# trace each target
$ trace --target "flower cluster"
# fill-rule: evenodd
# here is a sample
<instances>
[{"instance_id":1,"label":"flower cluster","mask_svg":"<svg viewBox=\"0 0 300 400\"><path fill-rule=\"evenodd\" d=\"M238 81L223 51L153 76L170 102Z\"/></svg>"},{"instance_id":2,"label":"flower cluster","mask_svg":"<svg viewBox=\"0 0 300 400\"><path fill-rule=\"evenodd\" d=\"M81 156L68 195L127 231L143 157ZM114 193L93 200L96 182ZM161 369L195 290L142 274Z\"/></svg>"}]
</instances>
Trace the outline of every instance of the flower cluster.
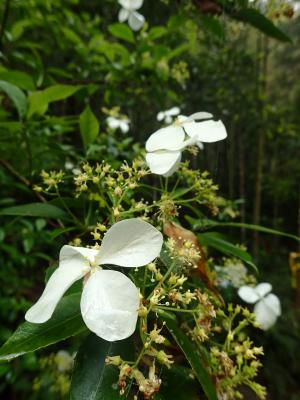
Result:
<instances>
[{"instance_id":1,"label":"flower cluster","mask_svg":"<svg viewBox=\"0 0 300 400\"><path fill-rule=\"evenodd\" d=\"M225 127L221 121L213 121L211 113L203 112L198 112L188 117L180 115L172 125L160 129L152 134L148 139L146 143L146 161L152 173L168 177L172 175L178 168L181 161L182 151L189 146L197 144L202 148L202 142L206 142L210 143L225 139L227 135Z\"/></svg>"},{"instance_id":2,"label":"flower cluster","mask_svg":"<svg viewBox=\"0 0 300 400\"><path fill-rule=\"evenodd\" d=\"M213 346L210 350L211 363L210 366L211 372L216 378L217 391L220 398L225 398L229 400L243 399L243 395L239 390L244 384L254 391L258 398L262 400L266 398L266 389L261 385L255 382L256 376L261 365L258 356L262 355L263 351L262 347L255 347L253 343L245 334L244 329L249 325L256 326L255 316L246 309L244 309L239 306L233 307L230 303L227 312L219 310L217 314L221 320L222 328L228 332L225 341L217 346Z\"/></svg>"}]
</instances>

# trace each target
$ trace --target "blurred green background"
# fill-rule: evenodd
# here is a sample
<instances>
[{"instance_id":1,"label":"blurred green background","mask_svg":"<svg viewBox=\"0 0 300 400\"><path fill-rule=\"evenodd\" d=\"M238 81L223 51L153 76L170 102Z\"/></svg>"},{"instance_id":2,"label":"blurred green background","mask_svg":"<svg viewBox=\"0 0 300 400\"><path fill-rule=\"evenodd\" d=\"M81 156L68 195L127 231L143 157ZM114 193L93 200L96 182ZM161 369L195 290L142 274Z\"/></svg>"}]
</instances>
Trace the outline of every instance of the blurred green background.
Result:
<instances>
[{"instance_id":1,"label":"blurred green background","mask_svg":"<svg viewBox=\"0 0 300 400\"><path fill-rule=\"evenodd\" d=\"M272 0L249 2L245 0L145 0L141 12L147 21L139 32L133 32L127 25L118 23L119 3L113 0L2 0L0 6L0 98L1 208L39 201L41 195L33 189L42 170L77 168L82 160L99 161L106 159L114 162L129 159L140 153L146 138L161 125L156 120L157 112L178 106L185 115L201 110L210 112L227 126L228 140L205 147L193 161L193 166L208 171L236 212L235 220L262 225L294 234L300 234L300 113L300 19L297 2ZM260 272L258 280L272 282L274 291L282 301L283 313L276 326L264 334L256 332L256 341L265 347L264 369L260 379L268 387L270 399L295 400L300 398L299 376L300 372L299 353L300 344L298 286L292 287L288 253L300 251L294 240L234 229L226 234L247 246L254 256ZM42 290L46 268L55 264L60 247L73 237L68 233L57 236L52 225L44 219L21 216L9 217L2 214L0 229L0 316L1 320L0 339L3 343L22 320L26 310ZM75 340L0 365L0 397L4 399L67 399L71 369L70 356L78 349ZM126 115L130 121L129 133L110 129L106 121L108 113L118 116ZM88 113L88 129L80 129L84 113Z\"/></svg>"}]
</instances>

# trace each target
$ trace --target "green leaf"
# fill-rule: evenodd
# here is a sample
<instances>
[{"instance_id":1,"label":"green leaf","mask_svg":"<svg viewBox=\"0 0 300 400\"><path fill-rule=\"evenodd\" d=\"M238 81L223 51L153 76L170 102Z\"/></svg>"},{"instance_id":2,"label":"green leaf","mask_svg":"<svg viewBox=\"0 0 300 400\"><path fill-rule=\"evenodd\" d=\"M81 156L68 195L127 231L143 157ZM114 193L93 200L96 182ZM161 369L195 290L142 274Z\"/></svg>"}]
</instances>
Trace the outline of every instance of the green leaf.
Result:
<instances>
[{"instance_id":1,"label":"green leaf","mask_svg":"<svg viewBox=\"0 0 300 400\"><path fill-rule=\"evenodd\" d=\"M91 333L86 339L80 348L77 354L72 378L70 400L118 400L121 398L119 393L118 380L119 371L117 367L105 364L105 357L119 355L126 360L131 360L134 353L131 338L122 341L112 342L108 342Z\"/></svg>"},{"instance_id":2,"label":"green leaf","mask_svg":"<svg viewBox=\"0 0 300 400\"><path fill-rule=\"evenodd\" d=\"M283 31L278 28L267 18L257 10L253 8L244 8L234 14L235 18L241 21L246 22L258 29L264 33L268 36L283 42L291 42L291 38L284 33Z\"/></svg>"},{"instance_id":3,"label":"green leaf","mask_svg":"<svg viewBox=\"0 0 300 400\"><path fill-rule=\"evenodd\" d=\"M160 38L168 33L168 30L163 26L156 26L154 27L153 27L149 30L148 37L151 40L156 40L156 39Z\"/></svg>"},{"instance_id":4,"label":"green leaf","mask_svg":"<svg viewBox=\"0 0 300 400\"><path fill-rule=\"evenodd\" d=\"M204 231L214 227L219 226L219 222L217 221L212 220L205 217L202 217L198 219L186 215L185 218L191 225L193 230L200 231Z\"/></svg>"},{"instance_id":5,"label":"green leaf","mask_svg":"<svg viewBox=\"0 0 300 400\"><path fill-rule=\"evenodd\" d=\"M213 227L227 227L242 228L257 231L274 235L282 236L290 238L300 242L300 237L290 234L259 225L243 223L235 222L221 222L212 220L205 218L199 220L188 216L185 216L186 220L191 224L194 230L206 230Z\"/></svg>"},{"instance_id":6,"label":"green leaf","mask_svg":"<svg viewBox=\"0 0 300 400\"><path fill-rule=\"evenodd\" d=\"M196 377L201 385L208 399L209 400L217 400L216 392L211 378L202 362L202 357L194 345L179 327L175 321L159 309L158 313L162 319L165 323L170 333L182 351L194 372Z\"/></svg>"},{"instance_id":7,"label":"green leaf","mask_svg":"<svg viewBox=\"0 0 300 400\"><path fill-rule=\"evenodd\" d=\"M213 16L209 15L203 15L202 20L203 24L207 30L208 30L220 38L224 38L225 36L225 32L222 24L219 19Z\"/></svg>"},{"instance_id":8,"label":"green leaf","mask_svg":"<svg viewBox=\"0 0 300 400\"><path fill-rule=\"evenodd\" d=\"M24 72L15 70L1 70L0 73L0 80L2 80L10 83L17 86L19 88L25 90L31 90L29 91L35 90L35 85L33 80L31 76L28 74Z\"/></svg>"},{"instance_id":9,"label":"green leaf","mask_svg":"<svg viewBox=\"0 0 300 400\"><path fill-rule=\"evenodd\" d=\"M169 369L165 369L160 376L162 380L162 384L159 393L159 395L162 397L154 396L154 400L162 399L171 400L169 399L184 400L199 400L199 385L197 381L194 377L191 369L184 367L176 365Z\"/></svg>"},{"instance_id":10,"label":"green leaf","mask_svg":"<svg viewBox=\"0 0 300 400\"><path fill-rule=\"evenodd\" d=\"M27 100L25 94L16 86L12 84L5 81L0 81L0 89L6 93L6 94L11 100L14 104L18 112L20 118L24 117L26 113L27 107Z\"/></svg>"},{"instance_id":11,"label":"green leaf","mask_svg":"<svg viewBox=\"0 0 300 400\"><path fill-rule=\"evenodd\" d=\"M88 105L80 115L79 119L80 131L81 135L85 149L95 140L99 133L99 124L98 120L92 111Z\"/></svg>"},{"instance_id":12,"label":"green leaf","mask_svg":"<svg viewBox=\"0 0 300 400\"><path fill-rule=\"evenodd\" d=\"M61 300L50 320L42 324L35 324L27 322L23 323L0 349L0 360L9 360L26 353L31 352L58 342L63 340L71 336L74 336L85 331L86 327L82 319L79 305L81 294L79 293L67 296Z\"/></svg>"},{"instance_id":13,"label":"green leaf","mask_svg":"<svg viewBox=\"0 0 300 400\"><path fill-rule=\"evenodd\" d=\"M43 203L32 203L28 204L10 207L0 210L0 215L19 216L40 217L49 218L62 219L66 219L68 216L63 210L55 206L49 204Z\"/></svg>"},{"instance_id":14,"label":"green leaf","mask_svg":"<svg viewBox=\"0 0 300 400\"><path fill-rule=\"evenodd\" d=\"M134 35L132 31L126 24L120 23L116 23L108 26L108 29L110 33L114 36L118 38L126 41L132 43L136 42L135 41Z\"/></svg>"},{"instance_id":15,"label":"green leaf","mask_svg":"<svg viewBox=\"0 0 300 400\"><path fill-rule=\"evenodd\" d=\"M63 100L71 96L83 87L81 86L74 86L68 85L58 84L47 88L41 91L37 91L32 93L29 98L29 107L27 115L30 117L35 114L43 114L47 111L49 103L58 101Z\"/></svg>"},{"instance_id":16,"label":"green leaf","mask_svg":"<svg viewBox=\"0 0 300 400\"><path fill-rule=\"evenodd\" d=\"M233 256L239 258L251 266L256 270L258 269L253 262L251 255L246 251L235 245L223 239L222 235L216 232L203 233L198 236L200 243L205 246L212 247L221 252L227 255Z\"/></svg>"}]
</instances>

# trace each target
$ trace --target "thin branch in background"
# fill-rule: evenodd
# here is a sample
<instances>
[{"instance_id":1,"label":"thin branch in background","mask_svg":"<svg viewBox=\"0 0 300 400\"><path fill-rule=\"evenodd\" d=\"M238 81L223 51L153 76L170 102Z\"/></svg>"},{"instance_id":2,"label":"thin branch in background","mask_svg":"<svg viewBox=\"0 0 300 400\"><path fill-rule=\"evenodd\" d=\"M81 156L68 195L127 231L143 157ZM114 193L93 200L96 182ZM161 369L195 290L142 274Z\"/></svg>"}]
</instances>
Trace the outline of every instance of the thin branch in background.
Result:
<instances>
[{"instance_id":1,"label":"thin branch in background","mask_svg":"<svg viewBox=\"0 0 300 400\"><path fill-rule=\"evenodd\" d=\"M5 29L7 22L9 13L10 5L10 0L6 0L4 6L3 16L2 18L0 30L0 50L2 50L3 44L3 40Z\"/></svg>"},{"instance_id":2,"label":"thin branch in background","mask_svg":"<svg viewBox=\"0 0 300 400\"><path fill-rule=\"evenodd\" d=\"M41 194L36 191L33 190L33 186L31 182L26 178L19 173L10 163L3 159L0 159L0 163L15 177L26 186L31 189L32 189L34 193L42 203L47 203L47 201Z\"/></svg>"},{"instance_id":3,"label":"thin branch in background","mask_svg":"<svg viewBox=\"0 0 300 400\"><path fill-rule=\"evenodd\" d=\"M47 204L47 200L38 192L33 189L33 184L26 178L19 173L10 163L3 159L0 159L0 163L15 177L26 186L31 189L40 201ZM49 220L49 224L56 228L57 224ZM58 224L60 227L64 227L64 226L60 220L58 220Z\"/></svg>"}]
</instances>

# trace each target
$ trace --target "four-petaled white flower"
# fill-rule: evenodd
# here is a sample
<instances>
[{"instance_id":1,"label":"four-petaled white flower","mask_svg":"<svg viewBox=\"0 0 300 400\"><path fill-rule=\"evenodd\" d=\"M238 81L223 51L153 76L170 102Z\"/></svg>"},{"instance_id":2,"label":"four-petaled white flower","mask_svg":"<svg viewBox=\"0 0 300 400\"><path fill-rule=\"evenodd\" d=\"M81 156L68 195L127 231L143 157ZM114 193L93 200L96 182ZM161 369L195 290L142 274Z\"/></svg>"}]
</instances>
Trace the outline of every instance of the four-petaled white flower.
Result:
<instances>
[{"instance_id":1,"label":"four-petaled white flower","mask_svg":"<svg viewBox=\"0 0 300 400\"><path fill-rule=\"evenodd\" d=\"M182 152L187 146L198 145L201 149L203 146L201 142L210 143L225 139L227 134L224 124L220 120L216 121L212 120L212 114L205 112L198 112L188 117L180 115L172 125L158 130L149 137L146 143L146 161L152 173L167 176L172 175L176 170L180 164ZM207 121L200 121L205 119ZM185 138L187 134L188 139Z\"/></svg>"},{"instance_id":2,"label":"four-petaled white flower","mask_svg":"<svg viewBox=\"0 0 300 400\"><path fill-rule=\"evenodd\" d=\"M111 116L109 116L106 120L107 123L109 127L110 128L116 130L114 129L119 129L123 132L121 133L126 133L129 131L129 127L130 121L128 118L118 118Z\"/></svg>"},{"instance_id":3,"label":"four-petaled white flower","mask_svg":"<svg viewBox=\"0 0 300 400\"><path fill-rule=\"evenodd\" d=\"M180 112L180 108L178 107L171 107L173 108L164 111L160 111L157 115L157 120L160 121L164 121L164 123L169 124L171 124L173 121L173 117L177 116Z\"/></svg>"},{"instance_id":4,"label":"four-petaled white flower","mask_svg":"<svg viewBox=\"0 0 300 400\"><path fill-rule=\"evenodd\" d=\"M144 16L137 12L136 10L140 9L141 8L143 4L143 0L118 0L118 2L122 7L118 15L119 22L124 22L128 20L128 24L132 30L137 31L141 29L144 24L145 20Z\"/></svg>"},{"instance_id":5,"label":"four-petaled white flower","mask_svg":"<svg viewBox=\"0 0 300 400\"><path fill-rule=\"evenodd\" d=\"M281 314L281 306L279 298L271 292L273 286L269 283L260 283L255 288L246 285L239 288L238 293L239 297L244 301L250 304L254 304L254 312L257 320L263 330L267 330L272 327L275 323L277 319Z\"/></svg>"},{"instance_id":6,"label":"four-petaled white flower","mask_svg":"<svg viewBox=\"0 0 300 400\"><path fill-rule=\"evenodd\" d=\"M37 303L28 310L25 316L26 320L33 323L43 323L50 319L59 301L68 288L76 281L84 277L84 285L80 305L83 319L88 328L102 338L109 341L121 340L127 338L134 332L138 315L139 301L139 290L127 276L120 272L111 270L104 270L100 267L107 264L130 268L134 268L146 265L155 259L160 253L163 241L162 234L150 224L135 218L119 221L111 227L105 235L99 250L80 247L63 246L60 252L59 266L51 276L43 293Z\"/></svg>"}]
</instances>

